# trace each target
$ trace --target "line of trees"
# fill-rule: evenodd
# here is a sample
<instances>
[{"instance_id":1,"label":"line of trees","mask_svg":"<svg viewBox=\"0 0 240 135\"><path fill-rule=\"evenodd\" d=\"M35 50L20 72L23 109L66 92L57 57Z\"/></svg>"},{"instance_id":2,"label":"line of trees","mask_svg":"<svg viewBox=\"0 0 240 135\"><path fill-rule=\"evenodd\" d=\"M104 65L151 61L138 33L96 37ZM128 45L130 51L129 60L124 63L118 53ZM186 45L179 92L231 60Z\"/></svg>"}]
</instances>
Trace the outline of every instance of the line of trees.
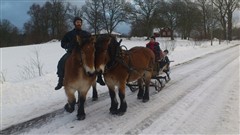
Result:
<instances>
[{"instance_id":1,"label":"line of trees","mask_svg":"<svg viewBox=\"0 0 240 135\"><path fill-rule=\"evenodd\" d=\"M41 6L38 4L33 4L28 11L28 15L30 16L30 20L24 24L23 31L20 32L18 28L13 25L7 20L0 21L0 42L1 47L14 45L39 43L48 41L52 39L61 39L64 34L70 29L72 28L72 18L75 16L79 16L83 18L85 26L87 30L97 34L103 29L107 30L108 33L112 33L120 23L124 22L131 24L131 30L129 34L131 36L151 36L154 28L168 27L172 29L176 34L184 39L192 38L201 39L211 39L211 31L214 37L224 40L230 40L239 38L239 28L233 27L233 13L240 5L240 0L163 0L132 0L131 2L127 2L124 0L86 0L84 5L80 7L71 4L64 0L49 0Z\"/></svg>"},{"instance_id":2,"label":"line of trees","mask_svg":"<svg viewBox=\"0 0 240 135\"><path fill-rule=\"evenodd\" d=\"M213 30L214 37L225 40L232 40L233 35L232 28L233 24L233 20L232 16L234 11L240 6L240 0L186 0L134 0L134 3L130 4L131 7L128 14L132 14L132 30L130 34L140 36L149 36L153 33L148 32L154 28L159 27L168 27L175 31L180 36L184 39L191 37L201 39L210 39L211 35L211 30Z\"/></svg>"}]
</instances>

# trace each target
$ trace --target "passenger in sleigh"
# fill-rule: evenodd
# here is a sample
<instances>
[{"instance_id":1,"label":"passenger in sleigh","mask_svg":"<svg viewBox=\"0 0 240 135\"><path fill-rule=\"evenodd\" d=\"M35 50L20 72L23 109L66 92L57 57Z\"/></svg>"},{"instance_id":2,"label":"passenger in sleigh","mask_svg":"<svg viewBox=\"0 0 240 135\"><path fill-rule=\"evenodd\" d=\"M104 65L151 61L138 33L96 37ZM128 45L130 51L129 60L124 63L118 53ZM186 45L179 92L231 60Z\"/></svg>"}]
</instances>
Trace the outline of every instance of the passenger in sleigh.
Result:
<instances>
[{"instance_id":1,"label":"passenger in sleigh","mask_svg":"<svg viewBox=\"0 0 240 135\"><path fill-rule=\"evenodd\" d=\"M164 79L168 81L171 80L170 75L170 71L169 73L170 69L170 62L174 62L172 61L170 61L167 55L168 55L169 51L168 50L164 50L164 57L162 61L161 59L160 66L160 67L165 74L166 72L167 78L163 77L166 78Z\"/></svg>"},{"instance_id":2,"label":"passenger in sleigh","mask_svg":"<svg viewBox=\"0 0 240 135\"><path fill-rule=\"evenodd\" d=\"M150 42L146 44L146 47L150 49L154 52L155 56L155 60L156 62L161 60L162 58L163 60L164 55L161 49L160 48L159 43L155 41L155 37L153 35L150 39Z\"/></svg>"},{"instance_id":3,"label":"passenger in sleigh","mask_svg":"<svg viewBox=\"0 0 240 135\"><path fill-rule=\"evenodd\" d=\"M155 69L158 73L160 70L160 61L163 60L164 56L164 54L162 50L160 48L159 43L155 41L155 37L153 35L150 39L150 42L146 44L146 47L150 49L154 52L155 56L155 62L158 64L155 64L155 66L154 71Z\"/></svg>"},{"instance_id":4,"label":"passenger in sleigh","mask_svg":"<svg viewBox=\"0 0 240 135\"><path fill-rule=\"evenodd\" d=\"M164 53L164 57L163 58L159 63L160 68L162 68L166 65L167 65L166 68L163 69L164 72L168 72L170 70L169 65L170 67L170 61L167 55L168 55L169 51L168 50L164 50L163 53Z\"/></svg>"}]
</instances>

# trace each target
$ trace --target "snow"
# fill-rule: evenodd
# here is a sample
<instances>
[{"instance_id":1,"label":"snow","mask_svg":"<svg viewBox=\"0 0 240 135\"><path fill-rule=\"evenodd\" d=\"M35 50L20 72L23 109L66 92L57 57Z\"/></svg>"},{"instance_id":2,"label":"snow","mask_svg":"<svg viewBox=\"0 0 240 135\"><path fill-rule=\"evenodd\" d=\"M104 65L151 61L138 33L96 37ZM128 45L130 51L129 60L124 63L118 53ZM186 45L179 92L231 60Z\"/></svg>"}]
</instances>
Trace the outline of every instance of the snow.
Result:
<instances>
[{"instance_id":1,"label":"snow","mask_svg":"<svg viewBox=\"0 0 240 135\"><path fill-rule=\"evenodd\" d=\"M29 134L49 133L58 134L75 134L80 133L87 134L98 133L103 134L116 133L120 134L124 133L151 134L191 134L195 133L200 134L219 133L228 134L226 133L239 134L239 53L230 52L221 55L227 59L233 54L238 55L238 59L226 65L214 65L210 68L203 70L204 66L209 66L200 63L192 64L192 66L183 70L178 69L172 70L172 77L171 84L165 91L161 91L157 96L152 96L149 102L144 104L136 100L136 95L127 90L126 100L128 104L128 110L123 117L113 116L108 113L110 102L108 96L105 102L101 102L96 101L93 105L86 108L86 119L79 126L79 121L76 121L75 113L71 114L65 112L63 118L59 116L50 124L39 129L33 129ZM54 41L46 43L34 45L17 47L1 48L1 86L1 129L4 129L12 125L20 123L53 111L63 108L67 100L63 89L55 92L54 88L57 83L56 69L58 61L65 52L60 46L60 41ZM209 41L201 42L197 42L178 39L174 42L157 38L160 43L162 50L166 49L170 50L169 59L174 61L171 65L172 68L192 60L232 47L240 43L239 41L223 42L219 45L218 41L214 41L212 47ZM36 49L39 54L40 61L43 66L43 75L39 77L36 72L35 76L26 77L23 67L31 65L31 58L35 60L36 54ZM131 40L123 39L122 44L129 48L136 46L144 46L148 42L141 38L132 38ZM202 83L204 79L201 75L208 77L208 73L212 72L217 69L222 70ZM106 86L97 85L98 93L104 93L108 91ZM143 118L148 118L150 124L148 126L139 124ZM173 83L184 79L187 83L175 86ZM200 68L199 71L188 77L186 75L192 70ZM188 95L180 99L182 92ZM167 109L168 114L163 110L159 109L161 107ZM144 113L142 109L138 109L142 107L148 111ZM168 89L178 89L178 91L169 91ZM208 64L214 62L211 57ZM88 94L89 99L91 96L91 89ZM143 113L137 113L133 110L135 109ZM97 120L106 122L101 124ZM86 130L80 131L81 127ZM56 129L50 133L52 128ZM231 91L226 91L226 89L231 89ZM128 119L128 124L124 123ZM215 59L221 56L219 54ZM70 128L80 126L79 128ZM166 127L164 129L158 127ZM187 88L187 91L182 91ZM102 117L97 117L98 114ZM184 76L187 78L180 78ZM172 97L165 96L172 95ZM224 112L217 112L221 110ZM111 126L108 124L112 122ZM135 126L139 127L135 129Z\"/></svg>"}]
</instances>

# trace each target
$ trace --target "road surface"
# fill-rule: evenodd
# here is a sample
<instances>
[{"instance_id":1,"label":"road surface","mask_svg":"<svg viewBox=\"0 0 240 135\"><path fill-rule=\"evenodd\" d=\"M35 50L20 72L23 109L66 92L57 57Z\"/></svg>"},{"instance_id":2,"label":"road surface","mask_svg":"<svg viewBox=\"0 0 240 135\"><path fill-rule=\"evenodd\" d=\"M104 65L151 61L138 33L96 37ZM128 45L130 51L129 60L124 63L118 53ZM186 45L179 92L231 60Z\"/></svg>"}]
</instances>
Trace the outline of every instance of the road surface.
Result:
<instances>
[{"instance_id":1,"label":"road surface","mask_svg":"<svg viewBox=\"0 0 240 135\"><path fill-rule=\"evenodd\" d=\"M154 88L150 88L150 98L149 102L145 103L137 99L137 92L131 92L130 90L126 90L126 99L128 106L127 112L123 116L109 115L110 99L107 93L100 95L99 100L95 102L89 101L86 102L86 119L83 121L77 121L76 116L77 110L70 114L61 110L54 112L54 116L44 118L43 122L31 124L28 123L29 126L19 128L18 131L10 132L16 134L20 133L27 134L239 134L239 45L237 45L228 49L209 54L175 66L171 70L171 79L160 92L156 92Z\"/></svg>"}]
</instances>

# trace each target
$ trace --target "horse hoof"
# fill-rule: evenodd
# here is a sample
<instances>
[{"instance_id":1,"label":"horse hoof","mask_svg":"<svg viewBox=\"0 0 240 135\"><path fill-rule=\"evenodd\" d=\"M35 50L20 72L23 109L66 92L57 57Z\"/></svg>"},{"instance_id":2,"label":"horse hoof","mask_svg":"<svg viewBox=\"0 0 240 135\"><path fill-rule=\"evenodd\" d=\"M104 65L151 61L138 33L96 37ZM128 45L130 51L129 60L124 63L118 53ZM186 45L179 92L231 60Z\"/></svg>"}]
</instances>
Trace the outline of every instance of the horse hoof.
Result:
<instances>
[{"instance_id":1,"label":"horse hoof","mask_svg":"<svg viewBox=\"0 0 240 135\"><path fill-rule=\"evenodd\" d=\"M125 114L125 112L120 111L116 114L119 116L121 116Z\"/></svg>"},{"instance_id":2,"label":"horse hoof","mask_svg":"<svg viewBox=\"0 0 240 135\"><path fill-rule=\"evenodd\" d=\"M118 114L118 110L111 110L110 108L110 114L114 115Z\"/></svg>"},{"instance_id":3,"label":"horse hoof","mask_svg":"<svg viewBox=\"0 0 240 135\"><path fill-rule=\"evenodd\" d=\"M139 96L138 95L137 99L143 99L143 97Z\"/></svg>"},{"instance_id":4,"label":"horse hoof","mask_svg":"<svg viewBox=\"0 0 240 135\"><path fill-rule=\"evenodd\" d=\"M73 108L67 103L64 107L67 112L72 113L74 110L74 108Z\"/></svg>"},{"instance_id":5,"label":"horse hoof","mask_svg":"<svg viewBox=\"0 0 240 135\"><path fill-rule=\"evenodd\" d=\"M110 114L114 115L118 114L118 111L110 111Z\"/></svg>"},{"instance_id":6,"label":"horse hoof","mask_svg":"<svg viewBox=\"0 0 240 135\"><path fill-rule=\"evenodd\" d=\"M145 103L149 101L149 99L143 99L142 101Z\"/></svg>"},{"instance_id":7,"label":"horse hoof","mask_svg":"<svg viewBox=\"0 0 240 135\"><path fill-rule=\"evenodd\" d=\"M84 115L78 115L77 118L77 120L83 120L87 117Z\"/></svg>"}]
</instances>

